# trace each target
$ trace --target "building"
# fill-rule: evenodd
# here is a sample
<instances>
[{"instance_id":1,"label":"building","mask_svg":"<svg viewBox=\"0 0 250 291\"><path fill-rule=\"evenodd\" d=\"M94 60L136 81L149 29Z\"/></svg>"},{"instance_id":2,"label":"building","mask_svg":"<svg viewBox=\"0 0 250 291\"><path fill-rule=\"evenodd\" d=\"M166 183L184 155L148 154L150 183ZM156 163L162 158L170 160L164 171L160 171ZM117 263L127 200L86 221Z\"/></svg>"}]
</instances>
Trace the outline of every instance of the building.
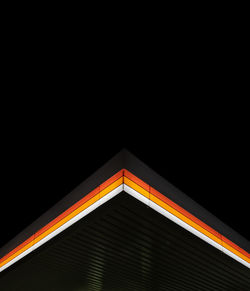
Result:
<instances>
[{"instance_id":1,"label":"building","mask_svg":"<svg viewBox=\"0 0 250 291\"><path fill-rule=\"evenodd\" d=\"M122 151L48 211L0 250L0 290L36 290L83 290L168 290L172 291L199 290L250 290L250 249L249 242L163 178L127 151Z\"/></svg>"}]
</instances>

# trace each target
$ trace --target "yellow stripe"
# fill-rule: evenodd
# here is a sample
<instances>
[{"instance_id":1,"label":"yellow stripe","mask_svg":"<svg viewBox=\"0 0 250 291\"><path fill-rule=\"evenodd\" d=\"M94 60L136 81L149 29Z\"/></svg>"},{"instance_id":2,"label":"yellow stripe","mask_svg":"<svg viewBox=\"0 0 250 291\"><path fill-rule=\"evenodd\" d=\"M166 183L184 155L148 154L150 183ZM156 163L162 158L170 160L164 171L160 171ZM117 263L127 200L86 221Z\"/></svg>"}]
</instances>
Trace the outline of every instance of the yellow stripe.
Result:
<instances>
[{"instance_id":1,"label":"yellow stripe","mask_svg":"<svg viewBox=\"0 0 250 291\"><path fill-rule=\"evenodd\" d=\"M121 177L113 183L104 189L82 205L75 210L46 231L40 235L21 249L1 263L0 266L1 267L6 264L38 242L51 233L70 220L84 210L122 184L124 179L124 183L129 186L133 189L163 208L186 223L205 235L224 247L236 255L249 263L250 259L241 253L206 230L185 216L179 212L138 185L126 177Z\"/></svg>"},{"instance_id":2,"label":"yellow stripe","mask_svg":"<svg viewBox=\"0 0 250 291\"><path fill-rule=\"evenodd\" d=\"M97 201L102 197L106 195L120 185L121 185L122 181L122 179L119 179L113 183L103 190L97 194L81 206L75 210L63 219L59 221L59 222L43 233L38 237L34 239L34 244L35 244L45 237L58 228L73 218L81 212L93 204ZM105 189L109 188L108 191Z\"/></svg>"},{"instance_id":3,"label":"yellow stripe","mask_svg":"<svg viewBox=\"0 0 250 291\"><path fill-rule=\"evenodd\" d=\"M0 268L1 267L28 249L32 246L51 233L70 220L78 214L90 206L113 190L119 186L123 183L123 177L121 177L113 183L104 189L82 205L75 210L67 216L54 225L46 231L40 235L31 242L15 253L0 264Z\"/></svg>"},{"instance_id":4,"label":"yellow stripe","mask_svg":"<svg viewBox=\"0 0 250 291\"><path fill-rule=\"evenodd\" d=\"M124 178L124 183L141 194L149 199L169 212L183 221L197 230L205 235L211 239L224 247L244 260L248 262L249 262L249 258L244 255L230 246L214 235L182 214L173 208L144 189L132 181L125 177Z\"/></svg>"},{"instance_id":5,"label":"yellow stripe","mask_svg":"<svg viewBox=\"0 0 250 291\"><path fill-rule=\"evenodd\" d=\"M4 261L1 264L0 262L0 267L1 267L6 264L17 256L19 255L28 249L33 245L33 239L31 242L26 245L21 249L19 250L15 253L9 257Z\"/></svg>"},{"instance_id":6,"label":"yellow stripe","mask_svg":"<svg viewBox=\"0 0 250 291\"><path fill-rule=\"evenodd\" d=\"M161 200L138 185L127 178L125 176L124 182L129 186L141 194L154 202L172 214L180 219L193 227L204 234L211 238L218 243L221 244L221 240L191 220Z\"/></svg>"},{"instance_id":7,"label":"yellow stripe","mask_svg":"<svg viewBox=\"0 0 250 291\"><path fill-rule=\"evenodd\" d=\"M140 186L132 181L126 177L124 175L124 183L132 188L147 198L150 199L149 196L150 198L150 193Z\"/></svg>"},{"instance_id":8,"label":"yellow stripe","mask_svg":"<svg viewBox=\"0 0 250 291\"><path fill-rule=\"evenodd\" d=\"M153 195L150 196L150 197L153 202L154 202L163 208L186 223L213 240L218 243L221 244L221 240L203 228L185 216L176 210L159 199Z\"/></svg>"},{"instance_id":9,"label":"yellow stripe","mask_svg":"<svg viewBox=\"0 0 250 291\"><path fill-rule=\"evenodd\" d=\"M250 259L243 254L241 253L237 250L232 247L223 241L222 242L222 246L230 251L241 258L249 263L250 261Z\"/></svg>"},{"instance_id":10,"label":"yellow stripe","mask_svg":"<svg viewBox=\"0 0 250 291\"><path fill-rule=\"evenodd\" d=\"M78 214L90 206L94 203L99 199L99 193L93 197L81 206L64 218L50 228L46 231L44 232L36 238L34 240L34 244L35 244L48 235L70 220Z\"/></svg>"},{"instance_id":11,"label":"yellow stripe","mask_svg":"<svg viewBox=\"0 0 250 291\"><path fill-rule=\"evenodd\" d=\"M101 198L106 195L113 190L119 186L123 183L123 177L120 178L104 189L100 192L100 198Z\"/></svg>"}]
</instances>

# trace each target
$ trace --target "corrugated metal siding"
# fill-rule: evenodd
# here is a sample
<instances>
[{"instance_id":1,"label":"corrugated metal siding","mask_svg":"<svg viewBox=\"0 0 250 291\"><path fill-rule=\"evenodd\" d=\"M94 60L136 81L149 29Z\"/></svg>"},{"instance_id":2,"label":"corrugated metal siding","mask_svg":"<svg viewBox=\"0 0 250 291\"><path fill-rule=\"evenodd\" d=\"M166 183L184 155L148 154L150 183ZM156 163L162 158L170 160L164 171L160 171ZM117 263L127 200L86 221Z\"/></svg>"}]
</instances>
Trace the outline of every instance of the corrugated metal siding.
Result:
<instances>
[{"instance_id":1,"label":"corrugated metal siding","mask_svg":"<svg viewBox=\"0 0 250 291\"><path fill-rule=\"evenodd\" d=\"M46 244L32 254L9 269L0 276L0 290L71 290L75 291L88 290L167 290L179 290L183 291L198 290L235 290L239 291L250 290L250 273L248 269L237 262L180 227L125 193L122 193Z\"/></svg>"}]
</instances>

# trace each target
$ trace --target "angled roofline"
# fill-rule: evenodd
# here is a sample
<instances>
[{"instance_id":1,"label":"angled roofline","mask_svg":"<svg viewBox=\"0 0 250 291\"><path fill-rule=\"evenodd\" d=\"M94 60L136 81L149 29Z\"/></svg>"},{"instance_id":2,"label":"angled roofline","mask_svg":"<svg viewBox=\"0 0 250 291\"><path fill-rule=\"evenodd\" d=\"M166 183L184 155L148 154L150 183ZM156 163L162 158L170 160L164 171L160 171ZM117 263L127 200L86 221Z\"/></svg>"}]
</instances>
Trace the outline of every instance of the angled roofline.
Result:
<instances>
[{"instance_id":1,"label":"angled roofline","mask_svg":"<svg viewBox=\"0 0 250 291\"><path fill-rule=\"evenodd\" d=\"M250 259L249 250L250 252L249 242L202 207L155 172L126 150L123 150L114 157L49 210L7 244L0 251L0 272L12 264L41 245L54 236L62 231L87 214L119 193L124 191L138 199L147 205L212 245L245 265L249 267Z\"/></svg>"}]
</instances>

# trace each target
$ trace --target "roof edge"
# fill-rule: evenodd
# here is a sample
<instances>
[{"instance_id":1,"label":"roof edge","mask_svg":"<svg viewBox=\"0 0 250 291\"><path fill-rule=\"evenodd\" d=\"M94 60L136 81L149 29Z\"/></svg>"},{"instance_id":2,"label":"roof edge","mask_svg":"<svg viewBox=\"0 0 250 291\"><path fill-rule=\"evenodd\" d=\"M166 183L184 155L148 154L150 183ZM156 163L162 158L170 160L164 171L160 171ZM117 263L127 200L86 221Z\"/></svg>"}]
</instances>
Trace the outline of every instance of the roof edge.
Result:
<instances>
[{"instance_id":1,"label":"roof edge","mask_svg":"<svg viewBox=\"0 0 250 291\"><path fill-rule=\"evenodd\" d=\"M12 250L54 219L98 186L122 169L126 169L176 203L205 223L217 231L243 249L250 253L250 246L249 241L232 229L181 191L170 183L127 150L123 149L118 153L67 195L32 223L0 249L0 258Z\"/></svg>"}]
</instances>

